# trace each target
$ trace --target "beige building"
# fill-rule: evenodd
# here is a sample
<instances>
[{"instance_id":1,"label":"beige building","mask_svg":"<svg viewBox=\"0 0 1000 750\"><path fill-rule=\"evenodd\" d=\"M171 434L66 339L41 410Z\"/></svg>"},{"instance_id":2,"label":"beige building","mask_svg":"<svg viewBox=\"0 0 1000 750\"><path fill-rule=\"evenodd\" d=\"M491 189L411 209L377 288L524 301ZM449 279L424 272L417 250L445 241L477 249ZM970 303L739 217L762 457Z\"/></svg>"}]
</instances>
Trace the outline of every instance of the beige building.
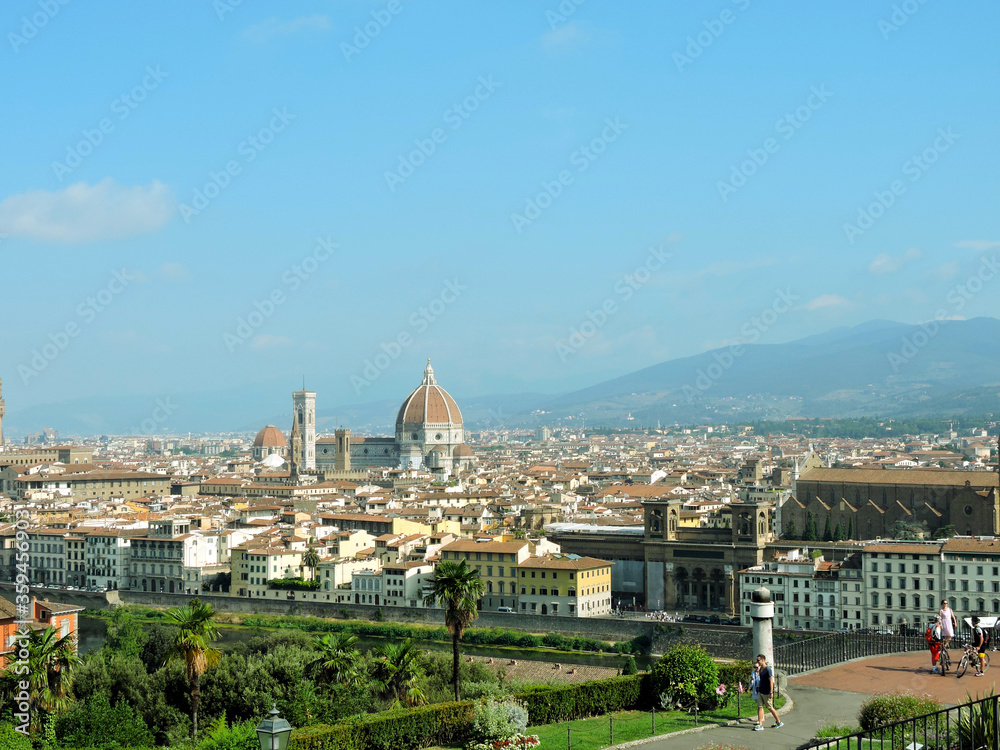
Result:
<instances>
[{"instance_id":1,"label":"beige building","mask_svg":"<svg viewBox=\"0 0 1000 750\"><path fill-rule=\"evenodd\" d=\"M549 554L540 556L531 556L518 565L519 603L517 611L528 614L592 617L610 614L612 608L611 585L611 562L594 558L565 554Z\"/></svg>"},{"instance_id":2,"label":"beige building","mask_svg":"<svg viewBox=\"0 0 1000 750\"><path fill-rule=\"evenodd\" d=\"M457 540L441 548L441 561L454 561L465 560L471 568L478 570L484 583L484 594L480 603L480 608L487 611L494 611L499 607L516 607L517 599L517 566L526 560L530 554L530 544L527 540L500 542L495 541Z\"/></svg>"}]
</instances>

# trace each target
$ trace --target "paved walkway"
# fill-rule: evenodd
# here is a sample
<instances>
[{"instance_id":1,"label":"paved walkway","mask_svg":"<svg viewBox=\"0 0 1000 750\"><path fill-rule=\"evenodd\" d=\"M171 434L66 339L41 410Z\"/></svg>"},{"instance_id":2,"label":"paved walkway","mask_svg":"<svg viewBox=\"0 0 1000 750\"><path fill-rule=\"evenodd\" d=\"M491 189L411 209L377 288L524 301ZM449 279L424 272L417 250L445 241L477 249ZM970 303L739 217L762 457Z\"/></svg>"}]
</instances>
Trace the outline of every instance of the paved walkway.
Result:
<instances>
[{"instance_id":1,"label":"paved walkway","mask_svg":"<svg viewBox=\"0 0 1000 750\"><path fill-rule=\"evenodd\" d=\"M968 700L967 693L974 698L994 687L994 678L1000 676L1000 668L992 667L984 677L976 678L971 671L959 680L952 673L945 677L930 673L928 653L912 653L860 660L817 671L790 679L785 692L791 698L792 706L781 709L783 728L753 732L753 720L726 727L714 727L671 736L637 745L642 750L691 750L709 745L729 745L750 750L794 750L807 744L822 727L834 724L857 725L857 716L861 703L871 694L882 692L899 692L930 696L945 704L956 705ZM773 724L773 717L766 715L765 728Z\"/></svg>"}]
</instances>

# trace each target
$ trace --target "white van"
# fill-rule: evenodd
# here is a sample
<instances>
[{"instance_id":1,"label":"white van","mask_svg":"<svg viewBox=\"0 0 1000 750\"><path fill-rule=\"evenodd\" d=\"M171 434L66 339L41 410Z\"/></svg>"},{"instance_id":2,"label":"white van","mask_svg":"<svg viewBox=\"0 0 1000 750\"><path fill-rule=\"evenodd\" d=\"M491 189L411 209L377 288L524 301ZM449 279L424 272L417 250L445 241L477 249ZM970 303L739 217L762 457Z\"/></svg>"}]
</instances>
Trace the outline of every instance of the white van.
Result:
<instances>
[{"instance_id":1,"label":"white van","mask_svg":"<svg viewBox=\"0 0 1000 750\"><path fill-rule=\"evenodd\" d=\"M515 611L510 607L498 607L496 612L507 613L512 613Z\"/></svg>"}]
</instances>

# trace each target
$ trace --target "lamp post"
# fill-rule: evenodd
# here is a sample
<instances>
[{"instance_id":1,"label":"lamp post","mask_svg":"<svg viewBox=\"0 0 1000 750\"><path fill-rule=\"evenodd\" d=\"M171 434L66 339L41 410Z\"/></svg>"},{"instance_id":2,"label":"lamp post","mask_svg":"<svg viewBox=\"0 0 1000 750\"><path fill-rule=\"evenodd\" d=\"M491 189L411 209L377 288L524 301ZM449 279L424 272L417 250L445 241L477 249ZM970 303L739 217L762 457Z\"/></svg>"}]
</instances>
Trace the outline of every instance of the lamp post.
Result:
<instances>
[{"instance_id":1,"label":"lamp post","mask_svg":"<svg viewBox=\"0 0 1000 750\"><path fill-rule=\"evenodd\" d=\"M256 730L258 734L261 750L286 750L292 729L291 725L280 716L275 703L268 716L261 721Z\"/></svg>"}]
</instances>

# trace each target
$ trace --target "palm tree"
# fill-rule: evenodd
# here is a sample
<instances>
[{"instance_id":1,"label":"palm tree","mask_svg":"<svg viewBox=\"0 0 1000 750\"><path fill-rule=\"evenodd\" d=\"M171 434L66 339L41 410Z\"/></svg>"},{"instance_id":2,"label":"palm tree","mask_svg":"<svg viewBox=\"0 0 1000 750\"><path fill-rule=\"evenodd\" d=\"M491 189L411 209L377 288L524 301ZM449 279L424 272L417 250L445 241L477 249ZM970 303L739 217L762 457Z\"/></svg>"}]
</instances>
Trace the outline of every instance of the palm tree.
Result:
<instances>
[{"instance_id":1,"label":"palm tree","mask_svg":"<svg viewBox=\"0 0 1000 750\"><path fill-rule=\"evenodd\" d=\"M314 547L310 547L303 557L303 565L311 569L312 573L312 580L316 581L316 570L320 562L320 556Z\"/></svg>"},{"instance_id":2,"label":"palm tree","mask_svg":"<svg viewBox=\"0 0 1000 750\"><path fill-rule=\"evenodd\" d=\"M425 605L432 606L444 603L446 607L445 617L446 625L452 636L453 646L453 683L455 701L459 700L460 641L464 632L478 615L477 604L483 593L484 587L479 571L468 568L465 560L457 562L451 561L443 561L435 568L431 582L431 592L425 598Z\"/></svg>"},{"instance_id":3,"label":"palm tree","mask_svg":"<svg viewBox=\"0 0 1000 750\"><path fill-rule=\"evenodd\" d=\"M397 644L389 644L376 648L375 677L383 695L393 699L393 708L402 705L418 705L425 702L426 696L416 683L421 674L419 659L421 653L413 645L412 640L408 638L404 642Z\"/></svg>"},{"instance_id":4,"label":"palm tree","mask_svg":"<svg viewBox=\"0 0 1000 750\"><path fill-rule=\"evenodd\" d=\"M168 653L166 660L183 659L187 678L191 688L191 713L194 739L197 739L197 728L198 710L200 703L200 676L207 669L216 665L220 658L220 651L209 644L221 636L214 620L216 613L210 605L202 603L195 597L187 607L170 609L166 613L166 619L178 627L171 649Z\"/></svg>"},{"instance_id":5,"label":"palm tree","mask_svg":"<svg viewBox=\"0 0 1000 750\"><path fill-rule=\"evenodd\" d=\"M313 663L312 667L321 669L323 674L333 681L347 685L355 685L360 679L359 663L361 655L356 646L358 637L345 633L325 634L319 641L320 655Z\"/></svg>"},{"instance_id":6,"label":"palm tree","mask_svg":"<svg viewBox=\"0 0 1000 750\"><path fill-rule=\"evenodd\" d=\"M59 637L54 627L49 627L42 631L33 631L29 634L27 646L28 654L28 677L31 708L42 709L31 711L32 731L37 731L42 725L43 714L50 714L66 708L70 701L72 677L72 670L80 663L73 634Z\"/></svg>"}]
</instances>

